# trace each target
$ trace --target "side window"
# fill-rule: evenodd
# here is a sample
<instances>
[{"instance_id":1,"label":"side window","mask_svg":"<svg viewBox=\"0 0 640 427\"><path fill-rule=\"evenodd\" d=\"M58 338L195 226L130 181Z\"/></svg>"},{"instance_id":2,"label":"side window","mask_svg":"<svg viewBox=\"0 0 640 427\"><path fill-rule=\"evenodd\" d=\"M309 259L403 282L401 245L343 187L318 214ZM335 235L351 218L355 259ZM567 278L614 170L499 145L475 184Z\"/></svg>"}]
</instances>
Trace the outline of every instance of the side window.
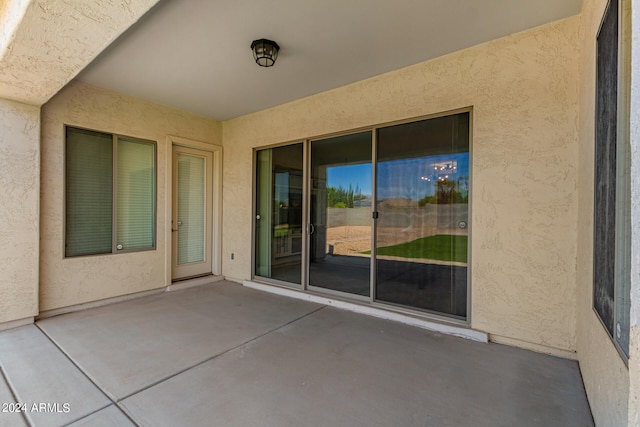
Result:
<instances>
[{"instance_id":1,"label":"side window","mask_svg":"<svg viewBox=\"0 0 640 427\"><path fill-rule=\"evenodd\" d=\"M595 128L594 213L594 269L593 300L594 308L605 328L623 354L628 358L629 346L630 286L630 247L631 223L630 194L630 142L627 128L628 102L624 89L627 85L623 50L620 45L619 0L611 0L606 10L597 39L597 60Z\"/></svg>"},{"instance_id":2,"label":"side window","mask_svg":"<svg viewBox=\"0 0 640 427\"><path fill-rule=\"evenodd\" d=\"M66 132L65 187L65 257L155 249L156 176L156 143L109 134L68 127Z\"/></svg>"}]
</instances>

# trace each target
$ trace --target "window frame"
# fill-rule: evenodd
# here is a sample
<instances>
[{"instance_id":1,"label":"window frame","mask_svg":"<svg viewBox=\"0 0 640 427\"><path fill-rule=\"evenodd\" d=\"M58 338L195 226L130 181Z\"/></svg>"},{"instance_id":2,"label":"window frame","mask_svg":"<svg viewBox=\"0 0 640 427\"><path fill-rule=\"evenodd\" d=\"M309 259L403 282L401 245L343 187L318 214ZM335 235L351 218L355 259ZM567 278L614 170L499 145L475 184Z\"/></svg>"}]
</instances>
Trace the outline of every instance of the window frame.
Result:
<instances>
[{"instance_id":1,"label":"window frame","mask_svg":"<svg viewBox=\"0 0 640 427\"><path fill-rule=\"evenodd\" d=\"M592 309L624 362L628 365L629 354L628 342L624 343L620 328L625 327L625 337L629 337L629 324L621 325L621 319L629 319L630 305L630 271L625 269L624 257L628 257L631 249L630 241L625 234L630 223L630 219L625 219L623 210L627 209L630 199L629 183L630 173L630 150L629 121L630 106L629 90L630 86L629 59L629 27L625 13L628 3L624 0L609 0L604 10L596 38L596 66L594 137L594 167L593 258ZM606 190L614 195L613 211L604 215L613 217L613 248L606 248L612 264L611 288L613 292L611 302L611 325L603 318L597 307L596 298L599 288L605 286L597 281L600 277L596 260L597 230L599 225L598 212L597 182L601 177L598 173L598 153L606 144L615 144L614 148L604 147L613 153L615 159L609 162L608 168L613 169L610 174L615 182L606 184ZM607 61L598 55L600 36L614 6L617 8L616 24L617 34L615 39L617 54L614 65L617 76L615 89L608 87L600 87L599 70L602 61ZM601 93L606 91L613 92L616 98L616 114L608 119L614 121L615 137L613 141L600 139L598 134L601 124L601 106L599 101ZM624 305L620 311L619 304Z\"/></svg>"},{"instance_id":2,"label":"window frame","mask_svg":"<svg viewBox=\"0 0 640 427\"><path fill-rule=\"evenodd\" d=\"M64 166L63 179L64 183L63 190L64 194L63 201L63 234L62 251L64 259L122 254L127 254L139 252L155 251L157 248L158 220L157 222L158 199L158 145L157 141L111 132L93 129L74 125L64 124ZM83 131L99 133L111 137L112 159L112 181L111 238L111 250L108 252L103 252L72 255L67 255L67 176L67 137L69 129ZM153 204L152 213L152 245L146 248L118 249L117 237L118 227L117 214L118 216L118 188L117 184L118 178L118 142L122 139L135 143L137 142L151 145L153 148L153 195L152 200Z\"/></svg>"}]
</instances>

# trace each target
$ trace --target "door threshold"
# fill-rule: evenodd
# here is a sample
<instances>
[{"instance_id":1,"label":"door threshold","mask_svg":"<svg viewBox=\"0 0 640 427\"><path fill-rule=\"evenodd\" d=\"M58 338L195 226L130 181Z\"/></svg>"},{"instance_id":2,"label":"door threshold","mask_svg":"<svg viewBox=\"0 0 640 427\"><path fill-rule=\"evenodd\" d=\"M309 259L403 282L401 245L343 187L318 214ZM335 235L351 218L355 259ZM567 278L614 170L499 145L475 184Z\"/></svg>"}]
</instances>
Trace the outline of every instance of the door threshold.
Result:
<instances>
[{"instance_id":1,"label":"door threshold","mask_svg":"<svg viewBox=\"0 0 640 427\"><path fill-rule=\"evenodd\" d=\"M220 275L207 274L203 276L198 276L180 279L174 281L165 289L168 291L173 291L202 285L209 284L219 281L224 280L224 276Z\"/></svg>"},{"instance_id":2,"label":"door threshold","mask_svg":"<svg viewBox=\"0 0 640 427\"><path fill-rule=\"evenodd\" d=\"M183 282L192 280L197 279L209 277L213 277L215 276L211 273L208 273L204 274L190 276L174 279L172 279L172 284L175 283Z\"/></svg>"},{"instance_id":3,"label":"door threshold","mask_svg":"<svg viewBox=\"0 0 640 427\"><path fill-rule=\"evenodd\" d=\"M344 301L339 299L321 296L291 289L246 280L242 282L243 286L254 289L325 305L337 308L384 319L394 321L440 333L459 337L485 343L489 343L488 334L470 328L449 323L445 320L439 321L420 318L392 311L366 305Z\"/></svg>"}]
</instances>

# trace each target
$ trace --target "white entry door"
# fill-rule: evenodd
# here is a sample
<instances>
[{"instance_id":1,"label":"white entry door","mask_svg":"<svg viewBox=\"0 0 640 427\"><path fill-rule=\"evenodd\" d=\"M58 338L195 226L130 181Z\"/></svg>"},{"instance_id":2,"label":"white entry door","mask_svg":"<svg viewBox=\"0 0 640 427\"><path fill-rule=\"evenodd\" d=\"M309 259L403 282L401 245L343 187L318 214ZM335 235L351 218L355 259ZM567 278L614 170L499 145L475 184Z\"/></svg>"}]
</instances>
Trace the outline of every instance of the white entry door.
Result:
<instances>
[{"instance_id":1,"label":"white entry door","mask_svg":"<svg viewBox=\"0 0 640 427\"><path fill-rule=\"evenodd\" d=\"M212 223L213 201L213 153L174 145L173 150L173 187L172 232L172 280L178 280L190 277L212 274Z\"/></svg>"}]
</instances>

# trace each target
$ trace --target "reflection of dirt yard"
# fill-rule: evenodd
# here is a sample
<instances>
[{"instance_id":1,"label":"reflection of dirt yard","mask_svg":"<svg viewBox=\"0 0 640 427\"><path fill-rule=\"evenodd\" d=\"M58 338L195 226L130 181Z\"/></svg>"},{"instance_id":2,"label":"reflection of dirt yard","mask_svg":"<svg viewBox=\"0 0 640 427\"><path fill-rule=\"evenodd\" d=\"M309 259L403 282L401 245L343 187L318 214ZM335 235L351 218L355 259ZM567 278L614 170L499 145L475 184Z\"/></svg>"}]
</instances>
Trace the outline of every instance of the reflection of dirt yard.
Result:
<instances>
[{"instance_id":1,"label":"reflection of dirt yard","mask_svg":"<svg viewBox=\"0 0 640 427\"><path fill-rule=\"evenodd\" d=\"M467 230L459 227L460 221L468 222L468 206L465 204L417 206L416 202L400 199L388 199L379 206L381 218L378 222L377 241L377 248L392 246L439 234L467 234ZM354 208L327 208L326 251L337 255L361 255L365 251L371 250L371 207L358 207Z\"/></svg>"},{"instance_id":2,"label":"reflection of dirt yard","mask_svg":"<svg viewBox=\"0 0 640 427\"><path fill-rule=\"evenodd\" d=\"M327 228L327 245L333 245L333 254L340 255L359 255L363 252L371 249L371 226L336 226ZM378 230L378 236L377 247L392 246L397 244L409 242L421 238L441 234L465 234L463 230L423 226L421 227L380 227ZM326 251L330 253L328 246Z\"/></svg>"},{"instance_id":3,"label":"reflection of dirt yard","mask_svg":"<svg viewBox=\"0 0 640 427\"><path fill-rule=\"evenodd\" d=\"M351 255L360 253L371 249L371 226L337 226L327 228L327 246L333 245L333 254L340 255ZM327 252L330 252L327 247Z\"/></svg>"}]
</instances>

